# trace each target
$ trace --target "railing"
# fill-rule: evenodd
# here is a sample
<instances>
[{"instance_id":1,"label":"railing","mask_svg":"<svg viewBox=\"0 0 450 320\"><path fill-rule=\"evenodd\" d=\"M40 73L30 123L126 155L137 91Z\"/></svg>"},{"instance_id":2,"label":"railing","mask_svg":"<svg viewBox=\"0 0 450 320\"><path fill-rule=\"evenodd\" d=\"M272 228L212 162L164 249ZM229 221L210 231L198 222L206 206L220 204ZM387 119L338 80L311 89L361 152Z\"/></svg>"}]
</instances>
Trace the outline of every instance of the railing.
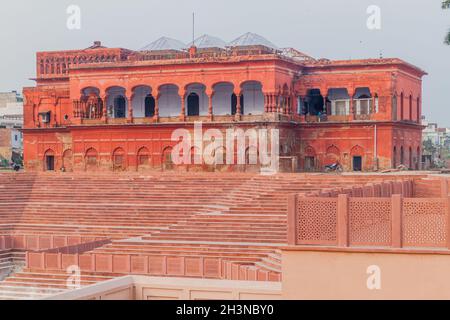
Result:
<instances>
[{"instance_id":1,"label":"railing","mask_svg":"<svg viewBox=\"0 0 450 320\"><path fill-rule=\"evenodd\" d=\"M55 253L45 252L26 252L26 268L34 270L64 270L73 265L79 266L81 271L90 272L100 272L164 276L198 277L219 279L223 277L223 266L224 260L221 258L212 258L187 256L155 255L108 254L98 253L74 254Z\"/></svg>"},{"instance_id":2,"label":"railing","mask_svg":"<svg viewBox=\"0 0 450 320\"><path fill-rule=\"evenodd\" d=\"M74 100L73 103L73 112L74 118L89 119L101 119L103 115L103 103L101 99L98 99L100 100L94 102L90 101L86 101Z\"/></svg>"},{"instance_id":3,"label":"railing","mask_svg":"<svg viewBox=\"0 0 450 320\"><path fill-rule=\"evenodd\" d=\"M76 246L97 241L104 241L106 238L96 237L68 236L59 236L33 235L2 235L0 238L0 250L16 249L21 250L35 250L35 251L52 249L56 248L60 248L72 246Z\"/></svg>"},{"instance_id":4,"label":"railing","mask_svg":"<svg viewBox=\"0 0 450 320\"><path fill-rule=\"evenodd\" d=\"M405 179L398 181L386 181L374 183L369 183L365 185L348 187L349 188L335 188L323 189L319 191L314 191L306 194L307 196L312 197L332 197L336 198L341 194L346 194L351 197L390 197L394 194L400 194L404 197L413 197L415 194L415 182L411 179Z\"/></svg>"},{"instance_id":5,"label":"railing","mask_svg":"<svg viewBox=\"0 0 450 320\"><path fill-rule=\"evenodd\" d=\"M436 248L448 250L450 246L449 217L449 197L433 198L404 198L398 194L394 194L390 198L372 197L355 198L343 193L335 198L290 196L288 210L288 241L290 245L312 245L346 247L382 247L403 248L407 247L422 248Z\"/></svg>"}]
</instances>

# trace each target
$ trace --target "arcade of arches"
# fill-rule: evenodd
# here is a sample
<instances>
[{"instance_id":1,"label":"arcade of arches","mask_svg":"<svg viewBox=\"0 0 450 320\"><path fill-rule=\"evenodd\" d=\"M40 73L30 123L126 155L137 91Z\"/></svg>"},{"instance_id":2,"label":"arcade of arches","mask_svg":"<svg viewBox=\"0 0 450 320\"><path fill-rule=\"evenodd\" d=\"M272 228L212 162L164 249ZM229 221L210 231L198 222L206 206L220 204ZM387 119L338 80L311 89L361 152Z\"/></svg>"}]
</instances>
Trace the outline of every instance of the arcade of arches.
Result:
<instances>
[{"instance_id":1,"label":"arcade of arches","mask_svg":"<svg viewBox=\"0 0 450 320\"><path fill-rule=\"evenodd\" d=\"M82 89L80 99L74 102L77 117L87 119L93 119L110 118L114 119L127 118L152 118L206 116L260 115L267 111L275 106L275 100L279 101L276 106L287 113L291 110L292 100L287 98L283 101L275 95L263 93L263 85L257 81L246 81L236 89L232 83L224 82L217 83L210 88L210 93L207 93L207 88L204 84L198 83L189 84L182 91L176 84L166 84L159 86L156 91L151 86L139 85L129 89L118 86L108 87L103 94L97 87L89 87ZM290 96L289 92L279 97Z\"/></svg>"}]
</instances>

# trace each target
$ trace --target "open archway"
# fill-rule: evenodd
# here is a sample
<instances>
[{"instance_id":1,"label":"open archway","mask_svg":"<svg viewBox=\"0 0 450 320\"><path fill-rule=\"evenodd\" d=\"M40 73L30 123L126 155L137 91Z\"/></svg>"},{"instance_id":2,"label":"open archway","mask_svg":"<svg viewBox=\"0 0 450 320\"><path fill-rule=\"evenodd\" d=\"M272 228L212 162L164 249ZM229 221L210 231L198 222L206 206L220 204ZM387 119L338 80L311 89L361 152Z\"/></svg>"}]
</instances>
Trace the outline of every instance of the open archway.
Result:
<instances>
[{"instance_id":1,"label":"open archway","mask_svg":"<svg viewBox=\"0 0 450 320\"><path fill-rule=\"evenodd\" d=\"M178 86L171 84L168 84L160 86L159 91L158 105L159 109L159 117L179 117L181 110L181 99L178 92L179 90Z\"/></svg>"},{"instance_id":2,"label":"open archway","mask_svg":"<svg viewBox=\"0 0 450 320\"><path fill-rule=\"evenodd\" d=\"M232 108L233 110L233 105L232 96L236 97L233 92L234 90L234 84L226 82L216 83L213 87L214 93L212 100L213 107L213 111L214 115L232 115L233 113ZM236 112L236 103L234 103L234 115Z\"/></svg>"},{"instance_id":3,"label":"open archway","mask_svg":"<svg viewBox=\"0 0 450 320\"><path fill-rule=\"evenodd\" d=\"M126 92L125 88L120 87L112 87L107 89L107 108L109 117L118 118L125 118L127 114L127 105Z\"/></svg>"},{"instance_id":4,"label":"open archway","mask_svg":"<svg viewBox=\"0 0 450 320\"><path fill-rule=\"evenodd\" d=\"M132 104L133 108L133 116L136 118L153 117L155 112L155 100L152 94L152 87L144 85L140 85L133 88Z\"/></svg>"},{"instance_id":5,"label":"open archway","mask_svg":"<svg viewBox=\"0 0 450 320\"><path fill-rule=\"evenodd\" d=\"M241 113L244 115L259 115L264 113L264 95L262 89L262 84L257 81L246 81L241 86L241 95L243 98L241 105Z\"/></svg>"}]
</instances>

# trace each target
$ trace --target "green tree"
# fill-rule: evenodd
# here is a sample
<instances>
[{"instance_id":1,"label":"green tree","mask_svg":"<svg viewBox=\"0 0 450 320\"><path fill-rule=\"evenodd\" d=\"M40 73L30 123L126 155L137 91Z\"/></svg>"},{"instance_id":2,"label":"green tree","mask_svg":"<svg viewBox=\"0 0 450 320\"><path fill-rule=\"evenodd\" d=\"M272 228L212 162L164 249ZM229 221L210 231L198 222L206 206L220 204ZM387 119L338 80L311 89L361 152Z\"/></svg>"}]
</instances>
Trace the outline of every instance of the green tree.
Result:
<instances>
[{"instance_id":1,"label":"green tree","mask_svg":"<svg viewBox=\"0 0 450 320\"><path fill-rule=\"evenodd\" d=\"M423 149L426 153L430 155L434 155L437 150L436 146L433 144L431 140L427 140L423 141Z\"/></svg>"},{"instance_id":2,"label":"green tree","mask_svg":"<svg viewBox=\"0 0 450 320\"><path fill-rule=\"evenodd\" d=\"M442 4L442 8L445 9L449 9L450 7L450 0L443 0ZM450 45L450 31L449 31L446 36L445 40L443 41L448 45Z\"/></svg>"}]
</instances>

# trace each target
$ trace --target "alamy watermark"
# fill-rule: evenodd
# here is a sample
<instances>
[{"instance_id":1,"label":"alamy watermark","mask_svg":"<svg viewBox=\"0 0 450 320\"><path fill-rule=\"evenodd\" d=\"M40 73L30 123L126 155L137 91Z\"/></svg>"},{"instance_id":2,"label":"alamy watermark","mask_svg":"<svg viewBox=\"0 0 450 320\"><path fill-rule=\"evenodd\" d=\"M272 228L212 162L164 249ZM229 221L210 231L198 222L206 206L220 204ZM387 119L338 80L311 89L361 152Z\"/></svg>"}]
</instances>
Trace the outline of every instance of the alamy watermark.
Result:
<instances>
[{"instance_id":1,"label":"alamy watermark","mask_svg":"<svg viewBox=\"0 0 450 320\"><path fill-rule=\"evenodd\" d=\"M369 16L366 23L368 29L371 30L381 30L381 9L379 6L375 5L370 5L367 9L366 11Z\"/></svg>"},{"instance_id":2,"label":"alamy watermark","mask_svg":"<svg viewBox=\"0 0 450 320\"><path fill-rule=\"evenodd\" d=\"M67 7L66 12L68 16L67 18L66 25L69 30L80 30L81 28L81 8L77 5L71 5Z\"/></svg>"},{"instance_id":3,"label":"alamy watermark","mask_svg":"<svg viewBox=\"0 0 450 320\"><path fill-rule=\"evenodd\" d=\"M367 279L366 284L368 289L371 290L381 290L381 268L376 265L372 265L367 268L366 272L369 276Z\"/></svg>"},{"instance_id":4,"label":"alamy watermark","mask_svg":"<svg viewBox=\"0 0 450 320\"><path fill-rule=\"evenodd\" d=\"M203 130L203 126L202 122L195 122L193 134L188 129L178 129L173 132L171 140L178 143L172 148L171 157L173 164L178 165L204 164L209 165L258 165L267 172L278 172L279 168L279 155L280 145L279 138L280 134L278 129L249 129L245 130L238 128L227 128L224 136L223 132L218 129L211 129Z\"/></svg>"}]
</instances>

